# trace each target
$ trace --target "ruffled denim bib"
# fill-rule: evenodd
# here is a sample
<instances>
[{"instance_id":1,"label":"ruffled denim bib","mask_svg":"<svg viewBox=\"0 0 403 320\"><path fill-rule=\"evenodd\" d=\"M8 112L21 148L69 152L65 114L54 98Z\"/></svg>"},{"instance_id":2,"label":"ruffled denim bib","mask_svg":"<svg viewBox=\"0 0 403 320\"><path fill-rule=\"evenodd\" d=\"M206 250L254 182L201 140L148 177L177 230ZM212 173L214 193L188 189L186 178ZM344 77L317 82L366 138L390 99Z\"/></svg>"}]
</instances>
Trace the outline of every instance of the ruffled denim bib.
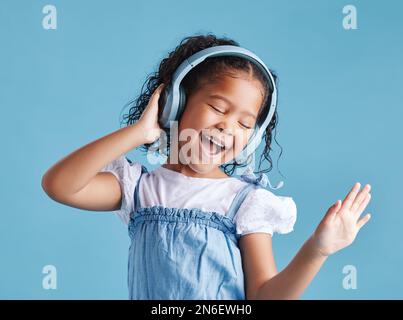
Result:
<instances>
[{"instance_id":1,"label":"ruffled denim bib","mask_svg":"<svg viewBox=\"0 0 403 320\"><path fill-rule=\"evenodd\" d=\"M190 209L158 206L146 207L141 207L138 194L141 177L148 170L142 165L142 172L134 192L135 210L131 215L128 228L131 240L128 263L128 278L129 298L153 300L163 299L188 300L200 299L207 300L245 300L244 277L240 250L238 244L240 235L236 233L236 227L234 222L235 214L248 193L252 188L265 187L268 181L267 176L263 174L256 178L249 170L240 177L248 183L238 192L229 208L229 212L225 216L216 212L206 212L194 207Z\"/></svg>"}]
</instances>

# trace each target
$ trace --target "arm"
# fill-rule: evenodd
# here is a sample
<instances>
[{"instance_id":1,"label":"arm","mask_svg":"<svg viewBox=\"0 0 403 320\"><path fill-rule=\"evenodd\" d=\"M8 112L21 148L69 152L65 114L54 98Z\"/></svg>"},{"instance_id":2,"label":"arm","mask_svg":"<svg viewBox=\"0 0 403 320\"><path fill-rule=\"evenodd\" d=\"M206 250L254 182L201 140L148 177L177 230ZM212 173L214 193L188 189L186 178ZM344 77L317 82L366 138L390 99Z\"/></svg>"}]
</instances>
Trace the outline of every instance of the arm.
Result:
<instances>
[{"instance_id":1,"label":"arm","mask_svg":"<svg viewBox=\"0 0 403 320\"><path fill-rule=\"evenodd\" d=\"M369 220L369 214L359 220L360 215L370 201L369 184L357 195L360 185L356 183L342 203L338 201L329 209L313 234L304 244L296 255L286 268L279 273L276 272L272 253L271 236L267 234L252 234L241 237L240 244L243 260L246 282L246 292L247 299L298 299L313 279L325 261L327 257L352 243L361 227Z\"/></svg>"},{"instance_id":2,"label":"arm","mask_svg":"<svg viewBox=\"0 0 403 320\"><path fill-rule=\"evenodd\" d=\"M298 299L320 269L327 257L322 255L317 251L312 238L307 240L293 259L283 271L276 273L272 252L271 241L271 236L268 234L253 234L241 237L243 244L244 250L254 251L255 261L251 260L251 255L246 253L245 258L249 260L247 264L249 269L247 273L247 283L254 282L247 291L247 299ZM261 252L266 252L269 257L263 257L256 251L259 245ZM260 265L260 272L256 272L256 265ZM263 247L261 243L267 243ZM254 273L251 272L254 268Z\"/></svg>"},{"instance_id":3,"label":"arm","mask_svg":"<svg viewBox=\"0 0 403 320\"><path fill-rule=\"evenodd\" d=\"M137 123L118 130L94 141L82 147L60 160L49 169L47 171L42 178L42 187L49 196L56 201L75 207L89 210L104 211L111 211L119 209L121 205L121 192L120 185L116 178L113 174L106 172L98 172L106 165L123 154L145 143L150 143L156 140L160 133L160 128L157 121L158 103L159 94L162 87L161 85L153 94L146 109Z\"/></svg>"}]
</instances>

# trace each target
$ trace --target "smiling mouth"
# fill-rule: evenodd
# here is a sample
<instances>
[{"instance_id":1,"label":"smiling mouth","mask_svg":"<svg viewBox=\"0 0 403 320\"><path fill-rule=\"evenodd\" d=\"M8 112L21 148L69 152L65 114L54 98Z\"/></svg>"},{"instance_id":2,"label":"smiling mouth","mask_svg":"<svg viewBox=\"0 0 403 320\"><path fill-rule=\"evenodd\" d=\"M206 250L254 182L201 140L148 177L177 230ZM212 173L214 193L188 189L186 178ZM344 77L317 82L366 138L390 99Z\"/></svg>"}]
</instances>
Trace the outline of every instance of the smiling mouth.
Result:
<instances>
[{"instance_id":1,"label":"smiling mouth","mask_svg":"<svg viewBox=\"0 0 403 320\"><path fill-rule=\"evenodd\" d=\"M200 141L202 148L203 152L207 155L211 157L216 156L227 149L223 145L222 147L217 144L213 142L207 137L201 133L200 134Z\"/></svg>"}]
</instances>

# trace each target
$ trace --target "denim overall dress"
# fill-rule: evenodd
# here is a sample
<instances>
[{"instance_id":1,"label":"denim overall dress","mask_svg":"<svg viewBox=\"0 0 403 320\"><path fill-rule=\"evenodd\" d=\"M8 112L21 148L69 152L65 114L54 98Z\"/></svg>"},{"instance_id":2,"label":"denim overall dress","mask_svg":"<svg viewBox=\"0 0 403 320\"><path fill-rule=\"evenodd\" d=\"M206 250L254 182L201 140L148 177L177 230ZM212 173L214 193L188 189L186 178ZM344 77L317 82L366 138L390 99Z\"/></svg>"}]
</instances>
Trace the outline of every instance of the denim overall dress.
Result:
<instances>
[{"instance_id":1,"label":"denim overall dress","mask_svg":"<svg viewBox=\"0 0 403 320\"><path fill-rule=\"evenodd\" d=\"M226 216L215 212L207 212L197 208L180 208L159 206L141 207L138 192L142 175L147 172L146 166L142 166L142 171L134 193L135 208L130 217L128 228L131 241L128 262L128 277L129 299L142 300L157 300L161 299L174 300L245 300L244 277L240 250L238 246L238 241L240 237L236 232L236 227L234 221L235 215L250 189L258 187L264 187L268 177L262 173L258 179L249 171L241 176L243 180L249 182L236 195Z\"/></svg>"}]
</instances>

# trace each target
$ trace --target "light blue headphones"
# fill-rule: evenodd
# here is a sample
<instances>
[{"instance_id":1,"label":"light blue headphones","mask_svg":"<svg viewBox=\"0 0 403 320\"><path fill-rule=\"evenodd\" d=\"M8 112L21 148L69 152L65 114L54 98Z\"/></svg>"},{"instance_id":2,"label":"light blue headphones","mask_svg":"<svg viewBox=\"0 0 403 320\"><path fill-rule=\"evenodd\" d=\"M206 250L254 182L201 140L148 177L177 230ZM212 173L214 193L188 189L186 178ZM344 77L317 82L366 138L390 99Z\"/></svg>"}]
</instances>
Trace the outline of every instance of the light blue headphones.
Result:
<instances>
[{"instance_id":1,"label":"light blue headphones","mask_svg":"<svg viewBox=\"0 0 403 320\"><path fill-rule=\"evenodd\" d=\"M244 58L255 64L262 72L265 76L272 91L271 102L269 110L264 110L262 116L256 123L254 131L247 144L241 152L234 160L241 164L245 163L248 159L249 155L253 154L258 147L263 137L264 133L272 118L277 104L277 90L274 79L270 71L266 66L263 61L252 52L242 47L230 45L221 45L204 49L194 54L182 62L173 74L171 84L164 88L165 93L162 103L162 113L159 120L160 126L166 129L170 129L171 125L171 121L178 121L184 109L186 101L186 94L180 83L189 71L209 57L220 56L236 56ZM283 185L280 181L279 188Z\"/></svg>"}]
</instances>

